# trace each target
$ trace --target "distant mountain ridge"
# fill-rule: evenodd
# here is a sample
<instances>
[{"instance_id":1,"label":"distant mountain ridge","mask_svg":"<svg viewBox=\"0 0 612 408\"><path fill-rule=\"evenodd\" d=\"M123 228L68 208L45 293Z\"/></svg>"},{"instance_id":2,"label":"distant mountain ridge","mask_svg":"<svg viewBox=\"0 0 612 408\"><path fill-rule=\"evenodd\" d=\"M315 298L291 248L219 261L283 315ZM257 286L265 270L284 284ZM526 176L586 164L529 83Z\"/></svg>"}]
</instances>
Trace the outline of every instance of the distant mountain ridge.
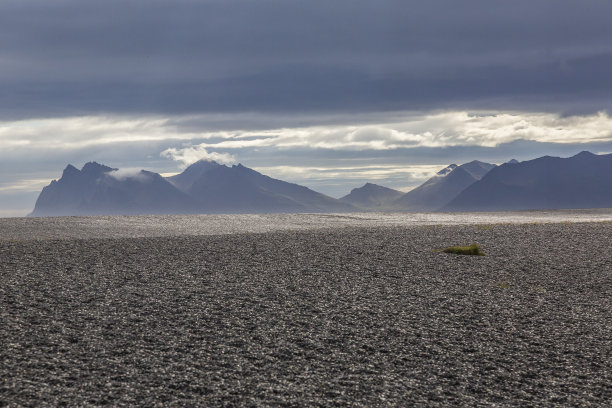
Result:
<instances>
[{"instance_id":1,"label":"distant mountain ridge","mask_svg":"<svg viewBox=\"0 0 612 408\"><path fill-rule=\"evenodd\" d=\"M439 172L434 176L418 187L406 193L394 201L391 205L393 210L402 211L436 211L447 204L466 188L480 179L496 165L478 161L476 160L459 166L452 164Z\"/></svg>"},{"instance_id":2,"label":"distant mountain ridge","mask_svg":"<svg viewBox=\"0 0 612 408\"><path fill-rule=\"evenodd\" d=\"M167 178L168 181L183 192L187 192L197 180L202 177L208 172L222 166L214 161L199 160L186 168L184 171L178 174Z\"/></svg>"},{"instance_id":3,"label":"distant mountain ridge","mask_svg":"<svg viewBox=\"0 0 612 408\"><path fill-rule=\"evenodd\" d=\"M312 190L303 186L272 178L240 164L229 167L212 162L197 162L190 166L181 174L172 179L175 185L179 186L199 203L201 209L207 212L338 212L356 210L351 205ZM194 173L199 175L193 182L185 183L187 175Z\"/></svg>"},{"instance_id":4,"label":"distant mountain ridge","mask_svg":"<svg viewBox=\"0 0 612 408\"><path fill-rule=\"evenodd\" d=\"M131 175L116 175L117 170L94 162L88 162L79 170L71 165L67 166L59 180L55 180L43 189L36 202L32 216L89 215L122 214L162 214L172 212L190 213L197 212L197 206L194 200L177 189L159 174L142 170Z\"/></svg>"},{"instance_id":5,"label":"distant mountain ridge","mask_svg":"<svg viewBox=\"0 0 612 408\"><path fill-rule=\"evenodd\" d=\"M406 211L415 212L436 211L449 202L468 186L477 181L496 165L475 160L474 161L460 165L452 164L439 171L432 177L421 185L406 193L401 192L371 183L367 183L362 187L352 190L350 194L339 199L366 211Z\"/></svg>"},{"instance_id":6,"label":"distant mountain ridge","mask_svg":"<svg viewBox=\"0 0 612 408\"><path fill-rule=\"evenodd\" d=\"M30 216L94 215L117 214L229 213L292 212L337 212L356 211L355 207L302 186L274 179L240 165L230 167L209 161L199 161L190 166L180 174L166 179L157 173L142 170L138 173L123 175L115 169L93 162L87 163L80 171L71 165L67 166L59 180L55 180L43 189Z\"/></svg>"},{"instance_id":7,"label":"distant mountain ridge","mask_svg":"<svg viewBox=\"0 0 612 408\"><path fill-rule=\"evenodd\" d=\"M363 187L353 189L348 195L340 198L340 201L350 204L363 210L383 210L387 208L390 203L403 195L403 193L399 191L371 183L366 183Z\"/></svg>"},{"instance_id":8,"label":"distant mountain ridge","mask_svg":"<svg viewBox=\"0 0 612 408\"><path fill-rule=\"evenodd\" d=\"M81 170L68 164L59 180L54 180L40 192L31 216L134 214L246 213L283 212L415 211L490 211L511 210L612 207L612 154L598 155L588 152L582 152L570 158L545 157L521 162L511 160L499 166L489 163L474 161L460 165L451 164L416 188L406 193L370 183L355 189L340 199L332 198L303 186L272 178L242 165L227 166L211 161L199 161L186 168L182 173L166 178L151 171L126 172L93 162L86 163Z\"/></svg>"},{"instance_id":9,"label":"distant mountain ridge","mask_svg":"<svg viewBox=\"0 0 612 408\"><path fill-rule=\"evenodd\" d=\"M469 186L443 208L444 211L489 211L547 209L590 208L612 207L612 154L598 155L585 151L569 158L562 158L546 156L529 161L506 163L490 171L479 181Z\"/></svg>"}]
</instances>

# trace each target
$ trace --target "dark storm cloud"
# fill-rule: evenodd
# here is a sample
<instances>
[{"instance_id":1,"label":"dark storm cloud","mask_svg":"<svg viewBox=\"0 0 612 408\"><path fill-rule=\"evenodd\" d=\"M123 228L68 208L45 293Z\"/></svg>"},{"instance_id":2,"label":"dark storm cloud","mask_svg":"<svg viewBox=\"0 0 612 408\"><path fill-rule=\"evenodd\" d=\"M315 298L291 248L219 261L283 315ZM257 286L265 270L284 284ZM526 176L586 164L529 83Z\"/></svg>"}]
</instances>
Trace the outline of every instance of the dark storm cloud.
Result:
<instances>
[{"instance_id":1,"label":"dark storm cloud","mask_svg":"<svg viewBox=\"0 0 612 408\"><path fill-rule=\"evenodd\" d=\"M4 118L102 113L179 113L251 111L273 113L291 111L368 111L426 109L531 109L570 112L592 111L611 108L612 36L612 2L605 0L539 0L506 2L486 0L370 1L340 0L332 1L185 1L107 1L103 2L6 0L0 3L0 110Z\"/></svg>"}]
</instances>

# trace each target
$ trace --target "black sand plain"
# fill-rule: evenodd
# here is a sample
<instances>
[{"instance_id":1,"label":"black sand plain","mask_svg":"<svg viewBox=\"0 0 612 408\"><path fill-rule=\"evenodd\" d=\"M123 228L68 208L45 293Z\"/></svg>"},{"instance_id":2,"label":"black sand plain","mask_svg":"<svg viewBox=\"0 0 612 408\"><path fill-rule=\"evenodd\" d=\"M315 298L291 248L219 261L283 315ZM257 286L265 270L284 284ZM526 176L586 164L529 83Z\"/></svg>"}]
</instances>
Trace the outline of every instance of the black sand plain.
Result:
<instances>
[{"instance_id":1,"label":"black sand plain","mask_svg":"<svg viewBox=\"0 0 612 408\"><path fill-rule=\"evenodd\" d=\"M359 227L224 235L70 239L7 239L0 240L0 406L98 406L103 405L190 406L611 406L612 394L612 223L606 222L581 223ZM480 245L487 256L459 256L435 251L450 245L475 243Z\"/></svg>"}]
</instances>

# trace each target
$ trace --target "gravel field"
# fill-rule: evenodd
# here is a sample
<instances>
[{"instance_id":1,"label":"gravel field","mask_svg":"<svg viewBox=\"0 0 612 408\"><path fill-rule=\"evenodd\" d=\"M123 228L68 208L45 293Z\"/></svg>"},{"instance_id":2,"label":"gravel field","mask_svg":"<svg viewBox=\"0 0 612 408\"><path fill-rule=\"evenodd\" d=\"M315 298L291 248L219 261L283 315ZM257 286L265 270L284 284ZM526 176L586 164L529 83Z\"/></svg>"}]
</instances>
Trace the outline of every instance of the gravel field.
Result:
<instances>
[{"instance_id":1,"label":"gravel field","mask_svg":"<svg viewBox=\"0 0 612 408\"><path fill-rule=\"evenodd\" d=\"M451 225L509 223L593 222L612 221L612 208L597 209L524 211L464 213L382 213L378 212L362 213L314 214L231 214L171 215L101 216L46 217L22 218L0 218L0 240L66 239L158 237L167 236L192 236L293 231L353 227Z\"/></svg>"},{"instance_id":2,"label":"gravel field","mask_svg":"<svg viewBox=\"0 0 612 408\"><path fill-rule=\"evenodd\" d=\"M606 222L579 223L352 227L242 234L162 237L33 239L5 233L0 246L0 406L108 405L179 406L450 406L611 406L612 398L612 223ZM435 251L451 245L479 243L486 257L451 255Z\"/></svg>"}]
</instances>

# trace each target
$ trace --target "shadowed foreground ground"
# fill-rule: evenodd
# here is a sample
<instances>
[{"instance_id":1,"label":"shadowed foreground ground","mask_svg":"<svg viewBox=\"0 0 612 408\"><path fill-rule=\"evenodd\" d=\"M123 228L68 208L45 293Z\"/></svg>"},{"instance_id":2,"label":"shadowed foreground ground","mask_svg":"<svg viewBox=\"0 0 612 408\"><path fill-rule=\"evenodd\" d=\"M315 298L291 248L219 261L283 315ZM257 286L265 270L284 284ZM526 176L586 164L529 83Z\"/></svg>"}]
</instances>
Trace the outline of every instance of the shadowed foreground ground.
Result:
<instances>
[{"instance_id":1,"label":"shadowed foreground ground","mask_svg":"<svg viewBox=\"0 0 612 408\"><path fill-rule=\"evenodd\" d=\"M0 241L0 405L91 405L154 404L248 405L474 405L478 403L508 405L606 406L612 402L612 223L362 228L199 237ZM474 257L445 254L433 251L446 246L479 242L487 257Z\"/></svg>"}]
</instances>

